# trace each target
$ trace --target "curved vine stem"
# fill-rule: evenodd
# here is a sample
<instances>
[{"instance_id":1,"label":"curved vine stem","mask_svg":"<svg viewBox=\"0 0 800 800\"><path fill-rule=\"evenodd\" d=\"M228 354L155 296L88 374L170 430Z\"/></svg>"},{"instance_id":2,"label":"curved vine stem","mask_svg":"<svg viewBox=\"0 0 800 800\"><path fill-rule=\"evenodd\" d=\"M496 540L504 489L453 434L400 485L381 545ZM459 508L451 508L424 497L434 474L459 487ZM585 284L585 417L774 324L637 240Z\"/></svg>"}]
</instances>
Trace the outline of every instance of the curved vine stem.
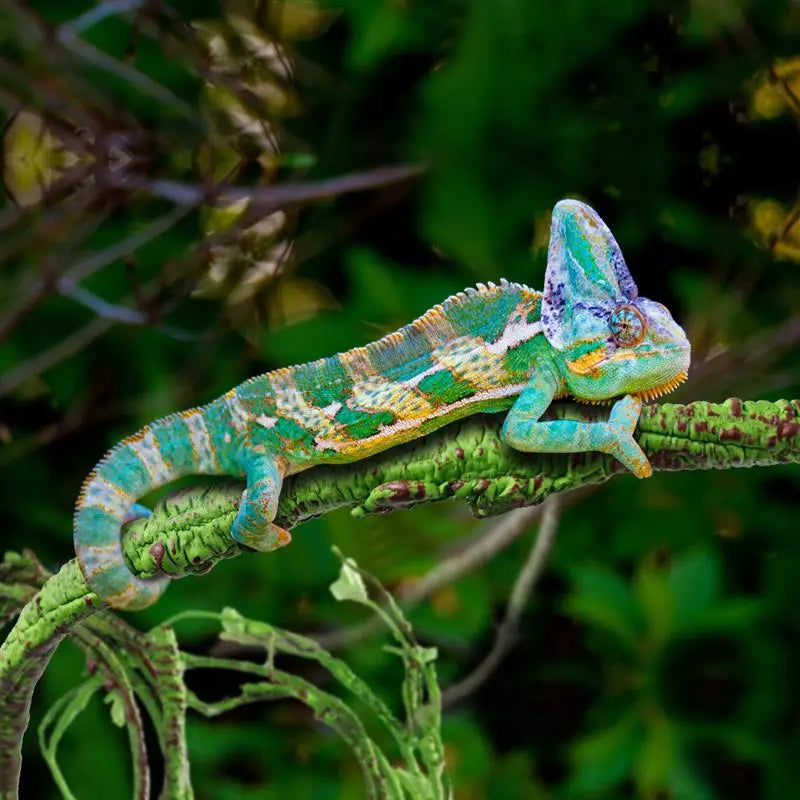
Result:
<instances>
[{"instance_id":1,"label":"curved vine stem","mask_svg":"<svg viewBox=\"0 0 800 800\"><path fill-rule=\"evenodd\" d=\"M338 507L350 506L355 517L452 497L467 501L479 517L540 503L549 495L605 480L624 469L612 457L596 453L562 454L523 454L505 447L499 437L501 417L489 414L451 425L418 441L352 465L318 468L287 479L281 499L277 521L288 528ZM87 587L75 560L65 564L57 574L48 577L33 558L9 554L0 568L0 620L19 616L0 650L0 776L0 799L16 798L22 736L26 728L32 692L58 643L105 606ZM685 405L669 404L647 406L642 413L636 435L655 470L716 469L773 465L800 461L800 401L743 401L732 399L720 404L699 401ZM162 570L175 578L208 571L219 559L238 555L242 549L228 536L241 494L242 485L234 483L175 493L156 508L152 516L129 524L122 537L129 566L143 578ZM591 420L605 413L595 408L558 403L551 412L556 416Z\"/></svg>"}]
</instances>

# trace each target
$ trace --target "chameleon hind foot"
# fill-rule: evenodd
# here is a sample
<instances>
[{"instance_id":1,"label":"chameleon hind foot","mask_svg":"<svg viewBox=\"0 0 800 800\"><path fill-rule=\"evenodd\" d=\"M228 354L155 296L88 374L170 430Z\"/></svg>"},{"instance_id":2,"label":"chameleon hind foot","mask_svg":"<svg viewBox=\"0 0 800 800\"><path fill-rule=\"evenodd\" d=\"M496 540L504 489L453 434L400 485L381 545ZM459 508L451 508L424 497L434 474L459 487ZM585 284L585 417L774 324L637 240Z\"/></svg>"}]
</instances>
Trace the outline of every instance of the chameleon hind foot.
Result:
<instances>
[{"instance_id":1,"label":"chameleon hind foot","mask_svg":"<svg viewBox=\"0 0 800 800\"><path fill-rule=\"evenodd\" d=\"M231 529L232 538L246 547L262 552L268 552L287 545L291 540L290 533L273 522L276 515L280 490L282 485L282 477L274 460L260 454L250 454L244 461L244 469L248 484L242 496L238 512Z\"/></svg>"},{"instance_id":2,"label":"chameleon hind foot","mask_svg":"<svg viewBox=\"0 0 800 800\"><path fill-rule=\"evenodd\" d=\"M266 523L266 526L255 530L245 528L241 526L235 526L231 532L232 537L240 544L254 550L261 552L269 552L291 543L291 536L290 532L274 523Z\"/></svg>"}]
</instances>

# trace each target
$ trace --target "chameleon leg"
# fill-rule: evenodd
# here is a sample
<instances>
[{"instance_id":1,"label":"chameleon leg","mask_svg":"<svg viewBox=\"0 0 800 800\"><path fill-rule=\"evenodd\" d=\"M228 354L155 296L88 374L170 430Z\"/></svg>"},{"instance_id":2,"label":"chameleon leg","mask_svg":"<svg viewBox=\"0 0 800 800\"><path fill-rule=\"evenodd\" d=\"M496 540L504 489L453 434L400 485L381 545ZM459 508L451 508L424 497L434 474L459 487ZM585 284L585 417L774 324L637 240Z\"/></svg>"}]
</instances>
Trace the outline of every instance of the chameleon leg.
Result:
<instances>
[{"instance_id":1,"label":"chameleon leg","mask_svg":"<svg viewBox=\"0 0 800 800\"><path fill-rule=\"evenodd\" d=\"M611 454L639 478L648 477L652 471L650 464L632 435L637 423L641 409L641 400L628 395L614 404L608 422L589 423L570 420L539 420L553 399L556 388L555 380L548 374L538 374L532 378L506 416L501 435L504 442L515 449L525 452L574 452L597 451Z\"/></svg>"},{"instance_id":2,"label":"chameleon leg","mask_svg":"<svg viewBox=\"0 0 800 800\"><path fill-rule=\"evenodd\" d=\"M242 496L241 503L232 527L231 535L237 542L255 550L267 552L287 544L292 540L289 532L272 522L277 512L278 501L283 478L274 457L266 454L249 451L242 456L242 465L247 481L247 487Z\"/></svg>"},{"instance_id":3,"label":"chameleon leg","mask_svg":"<svg viewBox=\"0 0 800 800\"><path fill-rule=\"evenodd\" d=\"M628 394L615 403L611 410L607 425L615 434L610 444L610 448L602 451L611 454L639 478L648 477L652 474L652 468L646 456L638 444L633 438L633 433L636 428L642 408L642 401L637 397Z\"/></svg>"}]
</instances>

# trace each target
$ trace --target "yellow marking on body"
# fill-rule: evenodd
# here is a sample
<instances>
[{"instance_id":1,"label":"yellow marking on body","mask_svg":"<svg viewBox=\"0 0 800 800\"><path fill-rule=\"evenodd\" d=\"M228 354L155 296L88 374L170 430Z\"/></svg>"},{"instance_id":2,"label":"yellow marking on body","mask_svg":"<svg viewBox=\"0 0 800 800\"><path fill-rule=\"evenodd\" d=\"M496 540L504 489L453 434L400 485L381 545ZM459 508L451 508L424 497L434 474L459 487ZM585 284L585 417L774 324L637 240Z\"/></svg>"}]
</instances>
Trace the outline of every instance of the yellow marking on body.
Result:
<instances>
[{"instance_id":1,"label":"yellow marking on body","mask_svg":"<svg viewBox=\"0 0 800 800\"><path fill-rule=\"evenodd\" d=\"M126 491L112 482L95 474L85 486L80 495L77 505L78 510L89 507L98 508L115 517L122 518L127 512L134 500Z\"/></svg>"},{"instance_id":2,"label":"yellow marking on body","mask_svg":"<svg viewBox=\"0 0 800 800\"><path fill-rule=\"evenodd\" d=\"M502 384L506 378L502 356L491 352L484 340L479 338L462 336L448 342L435 350L432 354L434 361L452 373L456 380L465 380L479 389Z\"/></svg>"},{"instance_id":3,"label":"yellow marking on body","mask_svg":"<svg viewBox=\"0 0 800 800\"><path fill-rule=\"evenodd\" d=\"M292 420L308 431L312 431L327 435L335 435L335 425L331 418L326 414L324 409L307 402L302 393L298 390L291 373L270 373L269 380L276 410L274 417L264 417L268 420L277 417L281 417Z\"/></svg>"},{"instance_id":4,"label":"yellow marking on body","mask_svg":"<svg viewBox=\"0 0 800 800\"><path fill-rule=\"evenodd\" d=\"M430 415L436 407L433 403L413 388L409 388L401 383L392 381L378 376L362 380L354 384L351 396L347 401L347 406L352 409L370 412L389 411L402 418L409 419L418 419Z\"/></svg>"},{"instance_id":5,"label":"yellow marking on body","mask_svg":"<svg viewBox=\"0 0 800 800\"><path fill-rule=\"evenodd\" d=\"M339 360L341 365L345 370L350 378L355 382L367 377L376 376L378 373L375 367L373 366L369 356L369 352L366 347L358 347L344 352L339 355Z\"/></svg>"},{"instance_id":6,"label":"yellow marking on body","mask_svg":"<svg viewBox=\"0 0 800 800\"><path fill-rule=\"evenodd\" d=\"M438 408L425 417L418 419L400 419L390 425L383 426L378 433L365 439L340 441L317 437L315 442L319 448L330 448L339 452L348 461L353 461L368 457L391 447L417 438L419 426L431 420L438 420L440 426L469 414L469 407L477 403L519 395L526 384L519 383L502 386L498 386Z\"/></svg>"},{"instance_id":7,"label":"yellow marking on body","mask_svg":"<svg viewBox=\"0 0 800 800\"><path fill-rule=\"evenodd\" d=\"M633 351L619 351L609 358L609 361L614 362L622 361L627 360L634 360L642 355Z\"/></svg>"}]
</instances>

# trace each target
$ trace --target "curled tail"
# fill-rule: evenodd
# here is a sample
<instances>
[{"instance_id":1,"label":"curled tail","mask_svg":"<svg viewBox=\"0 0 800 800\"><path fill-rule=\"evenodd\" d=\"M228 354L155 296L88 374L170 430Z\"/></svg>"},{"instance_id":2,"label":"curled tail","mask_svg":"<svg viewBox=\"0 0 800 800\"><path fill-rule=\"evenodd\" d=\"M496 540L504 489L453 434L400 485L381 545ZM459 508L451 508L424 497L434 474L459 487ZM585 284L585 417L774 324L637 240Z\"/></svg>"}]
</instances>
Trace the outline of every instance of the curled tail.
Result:
<instances>
[{"instance_id":1,"label":"curled tail","mask_svg":"<svg viewBox=\"0 0 800 800\"><path fill-rule=\"evenodd\" d=\"M228 426L206 424L207 413L198 408L160 419L124 440L105 455L85 481L76 504L74 527L74 546L81 569L90 588L113 607L133 610L143 608L155 602L164 590L169 580L165 575L143 580L131 572L124 559L120 535L122 525L135 501L144 494L186 475L223 473L221 440ZM216 436L209 431L211 427L217 432ZM218 409L207 408L213 413Z\"/></svg>"}]
</instances>

